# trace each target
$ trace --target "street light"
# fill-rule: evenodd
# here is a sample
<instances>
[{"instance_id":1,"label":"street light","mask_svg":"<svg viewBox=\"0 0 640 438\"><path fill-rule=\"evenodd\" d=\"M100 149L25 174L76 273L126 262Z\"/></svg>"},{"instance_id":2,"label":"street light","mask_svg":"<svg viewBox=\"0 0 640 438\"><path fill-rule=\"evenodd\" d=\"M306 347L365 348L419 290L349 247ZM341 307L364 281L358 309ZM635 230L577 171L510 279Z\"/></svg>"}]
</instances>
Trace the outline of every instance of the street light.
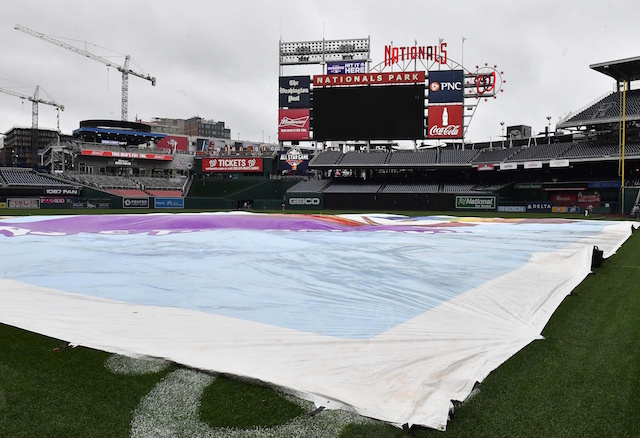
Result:
<instances>
[{"instance_id":1,"label":"street light","mask_svg":"<svg viewBox=\"0 0 640 438\"><path fill-rule=\"evenodd\" d=\"M504 129L504 122L500 122L500 123L502 130L502 149L504 149L505 134Z\"/></svg>"},{"instance_id":2,"label":"street light","mask_svg":"<svg viewBox=\"0 0 640 438\"><path fill-rule=\"evenodd\" d=\"M546 118L548 122L547 132L548 144L550 144L550 128L551 124L550 119L551 121L551 116L547 116Z\"/></svg>"}]
</instances>

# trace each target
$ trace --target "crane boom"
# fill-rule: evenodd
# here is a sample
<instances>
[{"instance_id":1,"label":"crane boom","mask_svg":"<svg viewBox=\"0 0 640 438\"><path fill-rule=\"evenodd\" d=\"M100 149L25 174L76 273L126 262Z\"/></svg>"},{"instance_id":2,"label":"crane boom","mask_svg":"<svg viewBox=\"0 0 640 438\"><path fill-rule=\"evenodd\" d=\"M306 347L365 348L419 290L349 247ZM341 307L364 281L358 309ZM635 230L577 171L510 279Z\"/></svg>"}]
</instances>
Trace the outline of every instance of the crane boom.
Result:
<instances>
[{"instance_id":1,"label":"crane boom","mask_svg":"<svg viewBox=\"0 0 640 438\"><path fill-rule=\"evenodd\" d=\"M38 126L38 104L40 103L50 105L60 110L64 111L64 105L59 104L53 101L44 100L39 98L39 86L36 86L35 92L33 96L29 96L10 90L0 88L0 92L15 96L32 102L32 128L37 130Z\"/></svg>"},{"instance_id":2,"label":"crane boom","mask_svg":"<svg viewBox=\"0 0 640 438\"><path fill-rule=\"evenodd\" d=\"M122 103L121 108L122 118L123 122L128 120L128 75L136 76L151 82L152 86L156 86L156 78L147 74L139 73L129 68L130 55L126 55L124 64L121 66L90 52L58 40L52 37L17 24L14 28L17 30L42 40L80 55L101 63L109 67L114 68L122 73Z\"/></svg>"}]
</instances>

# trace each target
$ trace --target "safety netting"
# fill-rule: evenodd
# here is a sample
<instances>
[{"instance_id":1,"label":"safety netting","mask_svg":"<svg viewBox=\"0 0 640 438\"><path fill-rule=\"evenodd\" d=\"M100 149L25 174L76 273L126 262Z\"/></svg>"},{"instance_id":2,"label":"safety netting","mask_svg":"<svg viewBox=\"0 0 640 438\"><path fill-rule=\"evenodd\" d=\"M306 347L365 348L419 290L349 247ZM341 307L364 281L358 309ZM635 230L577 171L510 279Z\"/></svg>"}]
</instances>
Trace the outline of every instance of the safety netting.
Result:
<instances>
[{"instance_id":1,"label":"safety netting","mask_svg":"<svg viewBox=\"0 0 640 438\"><path fill-rule=\"evenodd\" d=\"M0 322L79 345L134 357L162 358L195 369L234 375L273 386L327 408L346 409L399 426L420 425L445 430L452 402L465 400L477 382L533 340L540 339L543 328L564 298L591 272L594 246L607 258L621 246L638 223L593 220L470 218L443 216L412 217L384 214L307 215L234 213L127 214L9 217L0 219Z\"/></svg>"}]
</instances>

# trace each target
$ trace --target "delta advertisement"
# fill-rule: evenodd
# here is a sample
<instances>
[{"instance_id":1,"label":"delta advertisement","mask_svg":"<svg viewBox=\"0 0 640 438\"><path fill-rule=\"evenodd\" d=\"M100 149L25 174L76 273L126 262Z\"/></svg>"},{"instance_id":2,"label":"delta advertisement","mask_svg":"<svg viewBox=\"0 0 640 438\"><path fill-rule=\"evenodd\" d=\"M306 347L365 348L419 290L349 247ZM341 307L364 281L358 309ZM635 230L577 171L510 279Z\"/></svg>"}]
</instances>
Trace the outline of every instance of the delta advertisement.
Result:
<instances>
[{"instance_id":1,"label":"delta advertisement","mask_svg":"<svg viewBox=\"0 0 640 438\"><path fill-rule=\"evenodd\" d=\"M310 84L311 80L309 76L288 76L279 78L279 104L280 108L310 108Z\"/></svg>"},{"instance_id":2,"label":"delta advertisement","mask_svg":"<svg viewBox=\"0 0 640 438\"><path fill-rule=\"evenodd\" d=\"M443 139L459 139L463 138L463 105L448 105L438 106L430 105L428 108L428 138Z\"/></svg>"},{"instance_id":3,"label":"delta advertisement","mask_svg":"<svg viewBox=\"0 0 640 438\"><path fill-rule=\"evenodd\" d=\"M443 71L428 71L429 86L428 99L429 103L462 103L464 100L464 75L462 70L447 70Z\"/></svg>"},{"instance_id":4,"label":"delta advertisement","mask_svg":"<svg viewBox=\"0 0 640 438\"><path fill-rule=\"evenodd\" d=\"M286 141L290 141L309 140L310 136L310 109L280 109L279 112L278 135L279 140Z\"/></svg>"},{"instance_id":5,"label":"delta advertisement","mask_svg":"<svg viewBox=\"0 0 640 438\"><path fill-rule=\"evenodd\" d=\"M218 158L202 159L202 172L222 172L233 173L237 172L246 173L257 173L263 171L263 158L255 158Z\"/></svg>"}]
</instances>

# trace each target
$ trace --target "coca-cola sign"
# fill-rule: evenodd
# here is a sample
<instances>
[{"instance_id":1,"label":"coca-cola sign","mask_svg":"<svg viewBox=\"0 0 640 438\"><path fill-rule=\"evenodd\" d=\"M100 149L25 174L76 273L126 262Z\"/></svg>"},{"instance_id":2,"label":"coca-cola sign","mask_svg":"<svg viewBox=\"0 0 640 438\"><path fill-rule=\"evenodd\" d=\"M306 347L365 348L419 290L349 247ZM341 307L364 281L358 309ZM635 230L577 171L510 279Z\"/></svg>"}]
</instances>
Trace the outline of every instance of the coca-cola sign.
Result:
<instances>
[{"instance_id":1,"label":"coca-cola sign","mask_svg":"<svg viewBox=\"0 0 640 438\"><path fill-rule=\"evenodd\" d=\"M463 105L444 105L442 106L430 105L428 111L428 138L449 139L459 139L463 138Z\"/></svg>"}]
</instances>

